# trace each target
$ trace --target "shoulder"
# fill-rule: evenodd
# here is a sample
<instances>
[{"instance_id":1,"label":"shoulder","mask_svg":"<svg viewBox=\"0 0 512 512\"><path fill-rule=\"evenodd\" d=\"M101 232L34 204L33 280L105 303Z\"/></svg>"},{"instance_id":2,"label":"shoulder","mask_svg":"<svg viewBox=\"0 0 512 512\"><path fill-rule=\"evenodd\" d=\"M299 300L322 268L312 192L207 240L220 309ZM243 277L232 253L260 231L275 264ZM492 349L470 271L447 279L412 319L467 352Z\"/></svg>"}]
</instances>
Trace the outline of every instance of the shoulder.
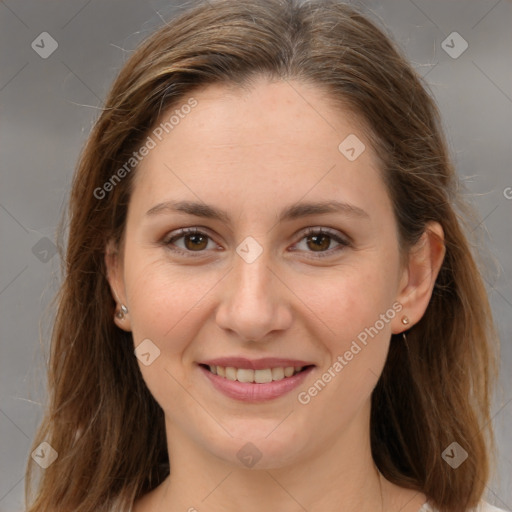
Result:
<instances>
[{"instance_id":1,"label":"shoulder","mask_svg":"<svg viewBox=\"0 0 512 512\"><path fill-rule=\"evenodd\" d=\"M504 509L498 508L482 500L479 505L474 509L470 512L508 512ZM417 512L438 512L436 508L431 505L427 503Z\"/></svg>"},{"instance_id":2,"label":"shoulder","mask_svg":"<svg viewBox=\"0 0 512 512\"><path fill-rule=\"evenodd\" d=\"M498 508L494 506L482 501L479 506L476 510L476 512L506 512L504 509Z\"/></svg>"}]
</instances>

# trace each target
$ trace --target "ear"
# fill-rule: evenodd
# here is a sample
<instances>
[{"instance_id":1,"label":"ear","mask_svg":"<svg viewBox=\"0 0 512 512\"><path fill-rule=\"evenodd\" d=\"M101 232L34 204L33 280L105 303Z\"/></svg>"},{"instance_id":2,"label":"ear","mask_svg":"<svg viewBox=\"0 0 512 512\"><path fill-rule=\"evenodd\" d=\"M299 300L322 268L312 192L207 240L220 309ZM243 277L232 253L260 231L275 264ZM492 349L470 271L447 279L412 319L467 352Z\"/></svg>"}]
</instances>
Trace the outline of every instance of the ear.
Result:
<instances>
[{"instance_id":1,"label":"ear","mask_svg":"<svg viewBox=\"0 0 512 512\"><path fill-rule=\"evenodd\" d=\"M410 250L408 262L402 274L397 301L401 303L403 307L400 314L396 316L392 325L392 332L396 334L408 329L418 322L424 314L429 303L438 274L445 256L444 232L439 222L429 222L426 227L424 232L417 244ZM405 327L401 320L405 315L409 321Z\"/></svg>"},{"instance_id":2,"label":"ear","mask_svg":"<svg viewBox=\"0 0 512 512\"><path fill-rule=\"evenodd\" d=\"M109 283L112 295L116 303L116 310L114 316L114 321L118 327L130 333L131 329L129 315L129 309L127 314L121 315L121 305L127 306L124 281L123 262L122 254L114 242L111 239L107 244L104 258L107 274L107 279Z\"/></svg>"}]
</instances>

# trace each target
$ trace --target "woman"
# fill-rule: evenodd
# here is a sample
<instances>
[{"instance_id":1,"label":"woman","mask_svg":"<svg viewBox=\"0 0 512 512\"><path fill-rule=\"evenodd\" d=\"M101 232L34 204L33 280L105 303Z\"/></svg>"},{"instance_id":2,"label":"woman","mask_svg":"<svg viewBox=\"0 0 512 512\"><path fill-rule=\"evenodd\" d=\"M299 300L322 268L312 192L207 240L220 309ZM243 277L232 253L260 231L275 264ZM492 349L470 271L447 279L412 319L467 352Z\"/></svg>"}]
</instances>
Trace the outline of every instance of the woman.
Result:
<instances>
[{"instance_id":1,"label":"woman","mask_svg":"<svg viewBox=\"0 0 512 512\"><path fill-rule=\"evenodd\" d=\"M159 30L138 49L120 72L82 155L73 185L65 276L54 330L49 374L50 404L34 445L36 455L52 453L34 494L27 478L28 511L165 511L297 510L396 511L466 511L482 502L482 510L497 510L481 501L489 475L492 435L489 410L496 337L485 289L459 217L464 210L435 105L412 69L382 32L351 7L332 1L250 1L228 0L197 6Z\"/></svg>"}]
</instances>

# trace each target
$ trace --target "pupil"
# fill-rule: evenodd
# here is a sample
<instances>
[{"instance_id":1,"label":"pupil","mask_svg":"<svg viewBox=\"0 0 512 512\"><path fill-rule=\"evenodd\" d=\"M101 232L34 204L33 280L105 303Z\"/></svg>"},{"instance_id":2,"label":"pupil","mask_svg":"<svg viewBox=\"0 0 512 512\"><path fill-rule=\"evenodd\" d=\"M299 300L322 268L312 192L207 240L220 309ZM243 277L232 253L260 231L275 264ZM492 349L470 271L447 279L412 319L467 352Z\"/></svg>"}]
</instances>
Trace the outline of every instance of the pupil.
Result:
<instances>
[{"instance_id":1,"label":"pupil","mask_svg":"<svg viewBox=\"0 0 512 512\"><path fill-rule=\"evenodd\" d=\"M316 248L327 249L329 245L329 237L325 235L314 235L309 237L314 243ZM322 240L327 243L317 243L321 240Z\"/></svg>"},{"instance_id":2,"label":"pupil","mask_svg":"<svg viewBox=\"0 0 512 512\"><path fill-rule=\"evenodd\" d=\"M201 235L188 235L186 239L187 241L192 242L192 246L196 248L204 248L204 239L206 238ZM203 240L201 243L201 239L203 239ZM200 245L203 243L203 246Z\"/></svg>"}]
</instances>

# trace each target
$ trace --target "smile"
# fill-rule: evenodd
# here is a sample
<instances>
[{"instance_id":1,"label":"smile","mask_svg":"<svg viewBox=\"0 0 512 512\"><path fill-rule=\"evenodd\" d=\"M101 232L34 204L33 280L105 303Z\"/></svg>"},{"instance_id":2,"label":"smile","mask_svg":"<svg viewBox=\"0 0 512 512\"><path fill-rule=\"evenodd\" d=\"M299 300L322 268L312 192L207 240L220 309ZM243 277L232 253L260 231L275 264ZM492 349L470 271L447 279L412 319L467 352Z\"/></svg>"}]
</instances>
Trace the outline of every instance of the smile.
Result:
<instances>
[{"instance_id":1,"label":"smile","mask_svg":"<svg viewBox=\"0 0 512 512\"><path fill-rule=\"evenodd\" d=\"M255 370L243 368L227 367L216 365L205 365L211 373L232 381L236 381L244 383L252 383L263 384L275 381L281 381L303 371L304 367L300 366L295 367L293 366L268 368Z\"/></svg>"},{"instance_id":2,"label":"smile","mask_svg":"<svg viewBox=\"0 0 512 512\"><path fill-rule=\"evenodd\" d=\"M289 393L302 384L309 374L315 369L315 365L304 361L289 360L273 358L269 358L258 360L250 360L243 358L219 358L219 359L199 363L198 368L207 381L214 389L231 399L246 402L260 402L277 399Z\"/></svg>"}]
</instances>

